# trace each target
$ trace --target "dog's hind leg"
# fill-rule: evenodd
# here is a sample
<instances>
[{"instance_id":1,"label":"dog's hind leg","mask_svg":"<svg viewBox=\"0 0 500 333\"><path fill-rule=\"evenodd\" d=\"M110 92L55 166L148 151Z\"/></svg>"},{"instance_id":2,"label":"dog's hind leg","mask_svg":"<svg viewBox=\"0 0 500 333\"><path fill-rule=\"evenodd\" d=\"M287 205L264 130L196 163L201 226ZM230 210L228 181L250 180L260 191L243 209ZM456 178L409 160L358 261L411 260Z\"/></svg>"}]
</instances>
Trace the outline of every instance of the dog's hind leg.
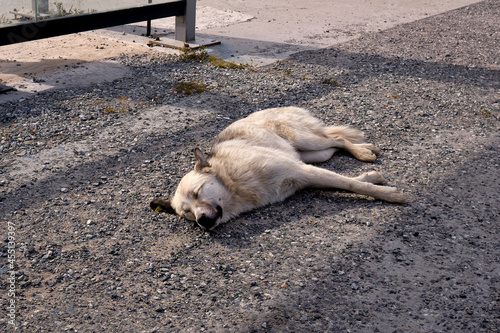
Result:
<instances>
[{"instance_id":1,"label":"dog's hind leg","mask_svg":"<svg viewBox=\"0 0 500 333\"><path fill-rule=\"evenodd\" d=\"M343 149L348 151L356 158L362 161L371 162L375 161L376 156L380 154L380 150L372 144L364 143L355 144L343 137L339 136L334 137L317 135L312 133L302 133L294 137L292 143L295 148L303 157L303 162L318 162L327 161L318 157L327 156L331 148ZM317 158L313 158L314 156L317 152Z\"/></svg>"},{"instance_id":2,"label":"dog's hind leg","mask_svg":"<svg viewBox=\"0 0 500 333\"><path fill-rule=\"evenodd\" d=\"M328 137L341 137L349 141L354 144L366 143L363 132L357 129L345 126L327 126L323 128Z\"/></svg>"},{"instance_id":3,"label":"dog's hind leg","mask_svg":"<svg viewBox=\"0 0 500 333\"><path fill-rule=\"evenodd\" d=\"M304 164L301 171L304 178L306 187L329 189L338 189L345 190L356 193L371 196L375 198L391 202L401 203L405 202L404 194L393 187L381 186L370 183L377 183L383 180L383 177L377 173L368 173L355 178L351 178L343 176L331 171L310 165ZM367 182L360 180L367 180L372 182Z\"/></svg>"},{"instance_id":4,"label":"dog's hind leg","mask_svg":"<svg viewBox=\"0 0 500 333\"><path fill-rule=\"evenodd\" d=\"M301 131L295 131L293 136L288 136L288 140L301 155L302 160L307 163L321 162L325 161L331 157L335 151L339 149L343 149L348 151L356 158L362 161L373 162L380 153L380 150L372 144L365 142L363 133L359 130L343 126L337 126L323 127L319 126L313 127L303 127ZM331 150L333 147L335 150Z\"/></svg>"},{"instance_id":5,"label":"dog's hind leg","mask_svg":"<svg viewBox=\"0 0 500 333\"><path fill-rule=\"evenodd\" d=\"M380 149L374 145L366 142L362 131L350 127L342 126L328 126L330 127L325 127L325 131L329 137L334 138L340 138L344 140L344 147L340 147L348 151L358 159L363 161L367 161L371 162L375 160L376 156L380 155Z\"/></svg>"}]
</instances>

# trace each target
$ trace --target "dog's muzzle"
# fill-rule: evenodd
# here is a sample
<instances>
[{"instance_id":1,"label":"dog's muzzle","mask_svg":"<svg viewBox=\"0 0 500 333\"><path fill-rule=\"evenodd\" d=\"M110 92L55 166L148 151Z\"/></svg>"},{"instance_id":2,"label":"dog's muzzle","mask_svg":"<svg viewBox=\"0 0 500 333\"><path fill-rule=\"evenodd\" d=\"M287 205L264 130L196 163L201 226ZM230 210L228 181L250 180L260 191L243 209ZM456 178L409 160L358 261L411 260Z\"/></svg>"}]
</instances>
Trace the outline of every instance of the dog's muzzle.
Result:
<instances>
[{"instance_id":1,"label":"dog's muzzle","mask_svg":"<svg viewBox=\"0 0 500 333\"><path fill-rule=\"evenodd\" d=\"M217 225L217 221L221 218L223 214L222 207L218 206L217 205L216 209L213 214L208 215L206 214L201 214L201 215L196 221L198 225L207 230L211 230L213 228Z\"/></svg>"}]
</instances>

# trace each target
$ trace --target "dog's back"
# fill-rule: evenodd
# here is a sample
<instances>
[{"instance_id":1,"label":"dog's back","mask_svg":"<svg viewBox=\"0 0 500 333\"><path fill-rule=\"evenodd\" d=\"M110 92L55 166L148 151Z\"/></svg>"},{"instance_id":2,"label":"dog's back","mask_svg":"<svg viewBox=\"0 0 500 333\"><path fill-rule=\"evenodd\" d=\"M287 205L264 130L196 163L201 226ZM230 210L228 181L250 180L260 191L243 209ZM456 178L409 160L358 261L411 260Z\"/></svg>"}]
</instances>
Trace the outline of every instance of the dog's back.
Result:
<instances>
[{"instance_id":1,"label":"dog's back","mask_svg":"<svg viewBox=\"0 0 500 333\"><path fill-rule=\"evenodd\" d=\"M320 120L311 115L309 111L305 109L297 107L285 107L281 108L273 108L255 112L247 117L237 121L225 129L216 137L212 151L216 152L219 144L232 140L243 140L252 145L281 150L285 153L295 155L292 151L300 150L298 139L302 140L308 136L331 137L337 136L342 137L355 144L364 143L365 141L363 133L359 130L343 126L324 126ZM300 155L296 156L300 159Z\"/></svg>"}]
</instances>

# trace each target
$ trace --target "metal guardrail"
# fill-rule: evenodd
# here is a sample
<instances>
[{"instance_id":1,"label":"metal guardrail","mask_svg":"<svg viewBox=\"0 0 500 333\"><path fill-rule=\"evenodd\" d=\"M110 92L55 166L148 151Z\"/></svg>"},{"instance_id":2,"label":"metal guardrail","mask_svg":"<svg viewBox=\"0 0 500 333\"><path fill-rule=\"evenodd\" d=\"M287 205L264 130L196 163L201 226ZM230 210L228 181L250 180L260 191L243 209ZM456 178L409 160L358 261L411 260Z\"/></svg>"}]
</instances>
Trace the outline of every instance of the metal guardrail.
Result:
<instances>
[{"instance_id":1,"label":"metal guardrail","mask_svg":"<svg viewBox=\"0 0 500 333\"><path fill-rule=\"evenodd\" d=\"M179 41L186 42L191 41L195 39L195 22L196 0L173 0L173 1L162 3L109 11L77 15L73 15L57 18L41 20L34 22L23 23L8 25L4 27L0 27L0 46L46 38L79 32L105 28L115 26L131 23L153 20L160 18L176 16L175 25L175 39Z\"/></svg>"}]
</instances>

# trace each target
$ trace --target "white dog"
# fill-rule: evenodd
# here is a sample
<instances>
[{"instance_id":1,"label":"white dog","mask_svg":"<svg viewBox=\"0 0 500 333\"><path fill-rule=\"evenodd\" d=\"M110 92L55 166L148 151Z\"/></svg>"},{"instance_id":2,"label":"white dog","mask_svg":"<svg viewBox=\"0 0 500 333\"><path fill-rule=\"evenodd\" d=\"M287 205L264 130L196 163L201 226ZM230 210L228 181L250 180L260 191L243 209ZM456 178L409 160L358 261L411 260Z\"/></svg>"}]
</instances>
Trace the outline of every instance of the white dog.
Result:
<instances>
[{"instance_id":1,"label":"white dog","mask_svg":"<svg viewBox=\"0 0 500 333\"><path fill-rule=\"evenodd\" d=\"M246 211L283 200L299 190L306 188L340 189L354 192L390 202L403 203L405 199L402 193L393 187L374 185L385 183L384 177L378 172L373 171L354 178L350 178L306 163L324 162L340 149L346 150L361 161L373 162L381 151L371 143L365 143L363 133L355 129L345 127L325 126L305 109L294 107L268 109L257 112L230 125L216 137L211 153L208 157L198 148L193 149L196 160L195 168L182 178L173 196L168 200L154 199L149 206L154 210L175 213L187 219L195 221L203 228L210 230Z\"/></svg>"}]
</instances>

